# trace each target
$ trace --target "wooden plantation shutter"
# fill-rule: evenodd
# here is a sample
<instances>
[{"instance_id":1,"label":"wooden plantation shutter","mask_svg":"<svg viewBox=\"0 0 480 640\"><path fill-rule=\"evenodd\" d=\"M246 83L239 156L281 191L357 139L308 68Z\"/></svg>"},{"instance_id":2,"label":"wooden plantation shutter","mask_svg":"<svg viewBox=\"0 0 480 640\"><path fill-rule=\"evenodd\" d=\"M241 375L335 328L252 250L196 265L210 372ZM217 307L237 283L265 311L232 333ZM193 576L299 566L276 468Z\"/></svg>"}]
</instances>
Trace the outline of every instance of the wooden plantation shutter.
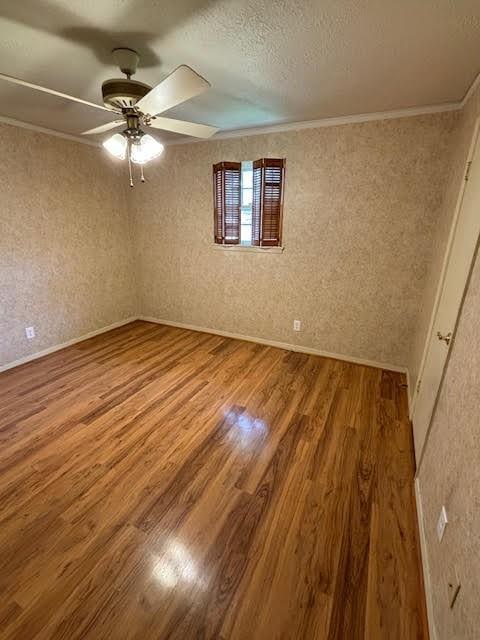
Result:
<instances>
[{"instance_id":1,"label":"wooden plantation shutter","mask_svg":"<svg viewBox=\"0 0 480 640\"><path fill-rule=\"evenodd\" d=\"M285 159L270 159L266 158L258 160L253 163L253 191L252 214L252 246L281 246L283 207L283 199L285 168Z\"/></svg>"},{"instance_id":2,"label":"wooden plantation shutter","mask_svg":"<svg viewBox=\"0 0 480 640\"><path fill-rule=\"evenodd\" d=\"M214 207L214 241L218 244L240 244L241 194L241 163L233 162L221 162L213 166L213 185Z\"/></svg>"}]
</instances>

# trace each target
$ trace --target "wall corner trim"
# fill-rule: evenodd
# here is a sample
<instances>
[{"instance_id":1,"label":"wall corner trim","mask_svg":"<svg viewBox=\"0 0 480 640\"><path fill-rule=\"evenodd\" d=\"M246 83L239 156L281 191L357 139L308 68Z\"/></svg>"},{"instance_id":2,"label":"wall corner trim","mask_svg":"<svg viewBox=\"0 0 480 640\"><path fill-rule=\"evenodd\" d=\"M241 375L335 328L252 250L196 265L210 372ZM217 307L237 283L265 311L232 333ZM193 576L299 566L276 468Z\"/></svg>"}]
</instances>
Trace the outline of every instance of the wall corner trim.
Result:
<instances>
[{"instance_id":1,"label":"wall corner trim","mask_svg":"<svg viewBox=\"0 0 480 640\"><path fill-rule=\"evenodd\" d=\"M329 358L366 366L404 373L408 373L406 367L392 364L379 362L347 355L329 352L309 347L276 341L254 336L249 336L232 332L190 324L161 319L154 317L141 315L137 319L145 321L195 331L251 342L252 342L286 350Z\"/></svg>"},{"instance_id":2,"label":"wall corner trim","mask_svg":"<svg viewBox=\"0 0 480 640\"><path fill-rule=\"evenodd\" d=\"M0 365L0 373L50 354L57 351L93 337L130 323L138 319L136 316L133 316L98 329L69 340L63 343L52 346L40 351L2 365Z\"/></svg>"},{"instance_id":3,"label":"wall corner trim","mask_svg":"<svg viewBox=\"0 0 480 640\"><path fill-rule=\"evenodd\" d=\"M428 557L423 508L421 498L419 478L416 476L414 482L415 498L418 524L418 528L420 540L420 549L423 572L423 578L426 602L427 615L430 640L437 640L437 634L434 621L432 593Z\"/></svg>"}]
</instances>

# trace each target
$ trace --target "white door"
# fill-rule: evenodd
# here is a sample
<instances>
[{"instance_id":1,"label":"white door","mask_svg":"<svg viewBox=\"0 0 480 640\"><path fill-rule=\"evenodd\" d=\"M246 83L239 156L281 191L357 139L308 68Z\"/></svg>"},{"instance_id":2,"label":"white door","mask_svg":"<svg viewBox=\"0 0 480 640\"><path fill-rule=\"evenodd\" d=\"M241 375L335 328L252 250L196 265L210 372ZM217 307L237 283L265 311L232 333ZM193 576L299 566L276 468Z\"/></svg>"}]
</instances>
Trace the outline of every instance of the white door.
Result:
<instances>
[{"instance_id":1,"label":"white door","mask_svg":"<svg viewBox=\"0 0 480 640\"><path fill-rule=\"evenodd\" d=\"M464 182L457 207L456 218L453 223L437 306L432 325L427 348L424 359L423 368L420 373L412 419L417 467L421 460L421 455L432 417L446 361L453 337L457 319L467 282L480 232L480 146L477 121Z\"/></svg>"}]
</instances>

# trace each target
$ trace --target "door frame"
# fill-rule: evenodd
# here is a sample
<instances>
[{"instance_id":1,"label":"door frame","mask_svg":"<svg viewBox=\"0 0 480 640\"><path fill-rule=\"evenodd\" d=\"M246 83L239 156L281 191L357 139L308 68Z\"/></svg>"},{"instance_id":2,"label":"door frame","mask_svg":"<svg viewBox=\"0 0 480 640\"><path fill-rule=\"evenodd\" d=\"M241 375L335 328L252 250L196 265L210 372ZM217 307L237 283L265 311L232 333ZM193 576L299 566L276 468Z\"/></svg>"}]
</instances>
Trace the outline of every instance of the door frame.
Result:
<instances>
[{"instance_id":1,"label":"door frame","mask_svg":"<svg viewBox=\"0 0 480 640\"><path fill-rule=\"evenodd\" d=\"M467 182L468 168L473 159L476 150L477 144L480 145L480 116L478 116L475 121L467 155L463 168L462 177L444 255L439 279L424 346L415 388L411 397L410 408L410 416L414 430L413 420L416 402L418 397L418 385L422 378L426 362L427 356L441 297L443 290L451 252L457 229L457 225L462 205ZM436 408L436 404L443 380L443 376L448 365L450 355L449 351L444 367L440 384L437 393L430 423L427 429L425 437L417 464L416 476L418 476L424 453L428 440L432 423ZM462 305L461 303L453 332L454 337L456 327L461 313ZM469 278L469 274L465 281L463 296L464 298ZM475 253L472 262L475 260Z\"/></svg>"}]
</instances>

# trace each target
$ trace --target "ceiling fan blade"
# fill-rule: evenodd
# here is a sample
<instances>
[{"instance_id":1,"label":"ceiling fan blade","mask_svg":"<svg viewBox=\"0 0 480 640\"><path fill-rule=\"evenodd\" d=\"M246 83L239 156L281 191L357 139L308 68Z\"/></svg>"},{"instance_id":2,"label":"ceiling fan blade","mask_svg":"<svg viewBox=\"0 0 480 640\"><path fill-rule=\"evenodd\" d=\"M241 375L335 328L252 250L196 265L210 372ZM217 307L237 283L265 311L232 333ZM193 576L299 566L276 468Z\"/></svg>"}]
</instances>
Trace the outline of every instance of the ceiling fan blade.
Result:
<instances>
[{"instance_id":1,"label":"ceiling fan blade","mask_svg":"<svg viewBox=\"0 0 480 640\"><path fill-rule=\"evenodd\" d=\"M192 69L186 65L182 65L175 70L135 104L142 113L152 116L159 114L185 101L198 95L210 87L209 83Z\"/></svg>"},{"instance_id":2,"label":"ceiling fan blade","mask_svg":"<svg viewBox=\"0 0 480 640\"><path fill-rule=\"evenodd\" d=\"M86 131L82 132L81 136L82 135L92 135L106 132L112 129L122 126L125 122L123 119L122 120L118 120L104 124Z\"/></svg>"},{"instance_id":3,"label":"ceiling fan blade","mask_svg":"<svg viewBox=\"0 0 480 640\"><path fill-rule=\"evenodd\" d=\"M200 138L209 138L219 130L218 128L207 125L194 123L163 117L155 116L150 122L149 126L155 128Z\"/></svg>"},{"instance_id":4,"label":"ceiling fan blade","mask_svg":"<svg viewBox=\"0 0 480 640\"><path fill-rule=\"evenodd\" d=\"M112 112L112 110L102 105L90 102L86 100L79 98L54 90L35 84L26 81L9 75L0 73L0 80L4 80L8 82L46 93L62 98L82 104L102 110Z\"/></svg>"}]
</instances>

